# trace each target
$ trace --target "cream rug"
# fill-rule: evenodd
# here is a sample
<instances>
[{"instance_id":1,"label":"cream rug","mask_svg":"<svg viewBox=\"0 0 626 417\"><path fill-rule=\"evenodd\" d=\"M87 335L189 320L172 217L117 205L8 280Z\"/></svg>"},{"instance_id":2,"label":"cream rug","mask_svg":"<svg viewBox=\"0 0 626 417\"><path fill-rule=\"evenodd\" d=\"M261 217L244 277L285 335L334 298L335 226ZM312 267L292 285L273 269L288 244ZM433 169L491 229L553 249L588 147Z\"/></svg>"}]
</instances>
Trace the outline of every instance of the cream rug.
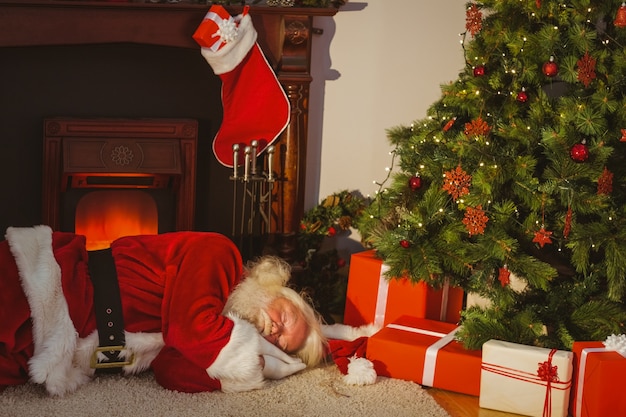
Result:
<instances>
[{"instance_id":1,"label":"cream rug","mask_svg":"<svg viewBox=\"0 0 626 417\"><path fill-rule=\"evenodd\" d=\"M197 416L294 417L330 417L352 416L385 417L447 417L448 415L425 390L415 383L380 377L375 384L361 387L345 385L342 381L342 375L333 364L323 367L305 371L280 381L272 381L267 389L237 394L227 394L219 392L194 394L186 394L165 390L156 383L150 373L132 377L102 376L87 384L74 393L62 398L50 398L41 386L32 384L7 388L0 396L0 417L55 417L59 416L82 417L144 417L193 417Z\"/></svg>"}]
</instances>

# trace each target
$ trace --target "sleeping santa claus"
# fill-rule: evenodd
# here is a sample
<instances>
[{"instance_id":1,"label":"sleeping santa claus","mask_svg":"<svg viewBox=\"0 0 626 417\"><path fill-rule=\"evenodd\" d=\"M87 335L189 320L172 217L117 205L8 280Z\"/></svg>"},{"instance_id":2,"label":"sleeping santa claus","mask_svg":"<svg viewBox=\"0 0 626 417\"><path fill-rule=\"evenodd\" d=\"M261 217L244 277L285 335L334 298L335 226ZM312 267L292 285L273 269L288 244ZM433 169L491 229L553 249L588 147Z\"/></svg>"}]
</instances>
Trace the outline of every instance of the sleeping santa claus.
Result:
<instances>
[{"instance_id":1,"label":"sleeping santa claus","mask_svg":"<svg viewBox=\"0 0 626 417\"><path fill-rule=\"evenodd\" d=\"M31 382L42 384L51 395L61 395L74 391L101 369L118 369L126 375L152 369L157 381L166 388L186 392L221 390L227 393L262 388L266 379L279 379L319 363L324 357L326 343L317 314L299 294L286 286L290 276L289 266L278 258L266 257L244 269L237 247L225 236L207 232L182 232L119 238L106 251L86 252L85 237L71 233L53 232L47 225L29 228L9 228L0 248L0 390L6 386Z\"/></svg>"}]
</instances>

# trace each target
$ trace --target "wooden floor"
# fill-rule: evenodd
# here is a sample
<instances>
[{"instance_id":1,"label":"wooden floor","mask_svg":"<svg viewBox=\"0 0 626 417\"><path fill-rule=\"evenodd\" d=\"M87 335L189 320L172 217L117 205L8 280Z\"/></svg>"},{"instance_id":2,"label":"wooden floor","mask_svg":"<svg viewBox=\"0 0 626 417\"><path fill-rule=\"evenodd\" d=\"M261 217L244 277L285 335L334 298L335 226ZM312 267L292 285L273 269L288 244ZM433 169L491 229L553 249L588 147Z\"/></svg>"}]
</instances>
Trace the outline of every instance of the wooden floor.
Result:
<instances>
[{"instance_id":1,"label":"wooden floor","mask_svg":"<svg viewBox=\"0 0 626 417\"><path fill-rule=\"evenodd\" d=\"M437 402L442 408L446 410L451 417L519 417L519 415L492 410L479 407L479 397L471 396L433 388L428 388L428 392Z\"/></svg>"}]
</instances>

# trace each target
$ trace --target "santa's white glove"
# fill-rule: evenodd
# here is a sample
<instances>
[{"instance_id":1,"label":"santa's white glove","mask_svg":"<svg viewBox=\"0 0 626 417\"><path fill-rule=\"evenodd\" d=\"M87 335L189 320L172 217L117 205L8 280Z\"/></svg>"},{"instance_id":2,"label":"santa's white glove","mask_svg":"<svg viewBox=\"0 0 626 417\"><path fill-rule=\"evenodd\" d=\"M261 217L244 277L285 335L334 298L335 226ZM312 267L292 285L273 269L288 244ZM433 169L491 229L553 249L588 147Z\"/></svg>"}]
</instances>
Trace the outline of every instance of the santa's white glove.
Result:
<instances>
[{"instance_id":1,"label":"santa's white glove","mask_svg":"<svg viewBox=\"0 0 626 417\"><path fill-rule=\"evenodd\" d=\"M281 379L303 370L307 366L299 358L290 356L279 348L265 339L261 337L262 340L260 348L260 352L263 357L264 363L263 372L263 376L268 379Z\"/></svg>"}]
</instances>

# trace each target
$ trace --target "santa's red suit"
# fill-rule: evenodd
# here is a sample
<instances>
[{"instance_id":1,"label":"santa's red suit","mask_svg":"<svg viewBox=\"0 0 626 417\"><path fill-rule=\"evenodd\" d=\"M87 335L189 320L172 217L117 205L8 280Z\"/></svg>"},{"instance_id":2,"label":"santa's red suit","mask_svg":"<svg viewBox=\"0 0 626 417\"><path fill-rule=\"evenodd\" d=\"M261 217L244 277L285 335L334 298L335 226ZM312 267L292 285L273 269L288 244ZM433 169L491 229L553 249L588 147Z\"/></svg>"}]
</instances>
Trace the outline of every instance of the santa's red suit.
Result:
<instances>
[{"instance_id":1,"label":"santa's red suit","mask_svg":"<svg viewBox=\"0 0 626 417\"><path fill-rule=\"evenodd\" d=\"M225 301L242 276L242 262L238 250L229 239L219 234L204 232L178 232L152 236L123 237L113 242L111 248L118 276L125 324L126 348L135 358L133 363L124 367L124 373L135 373L151 368L158 382L166 388L188 392L219 390L238 391L260 388L264 382L259 356L260 334L253 325L237 317L221 315ZM84 236L53 231L45 225L31 228L8 228L5 240L0 243L0 388L29 381L44 384L49 394L60 395L72 391L90 379L94 372L89 361L99 342L93 305L93 287L89 276Z\"/></svg>"}]
</instances>

